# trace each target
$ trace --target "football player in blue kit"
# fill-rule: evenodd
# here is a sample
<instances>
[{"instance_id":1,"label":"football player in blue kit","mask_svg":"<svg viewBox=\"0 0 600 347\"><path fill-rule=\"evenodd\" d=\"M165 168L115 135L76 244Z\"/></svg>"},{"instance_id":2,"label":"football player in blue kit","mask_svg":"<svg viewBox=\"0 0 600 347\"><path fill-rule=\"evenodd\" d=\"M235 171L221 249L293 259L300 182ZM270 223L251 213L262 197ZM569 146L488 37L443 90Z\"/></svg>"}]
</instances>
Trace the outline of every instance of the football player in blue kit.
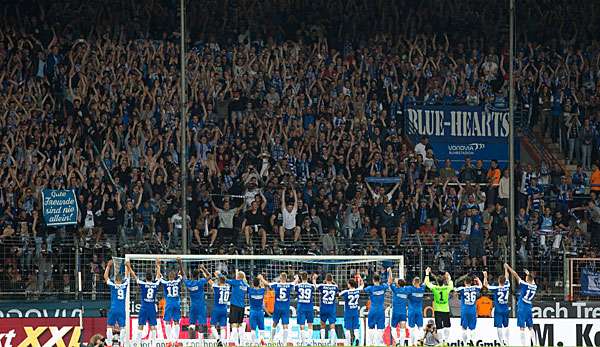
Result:
<instances>
[{"instance_id":1,"label":"football player in blue kit","mask_svg":"<svg viewBox=\"0 0 600 347\"><path fill-rule=\"evenodd\" d=\"M213 291L214 297L213 306L210 319L210 323L213 336L218 340L225 339L227 323L227 312L230 301L230 287L226 282L226 277L217 270L214 275L217 279L216 283L213 283Z\"/></svg>"},{"instance_id":2,"label":"football player in blue kit","mask_svg":"<svg viewBox=\"0 0 600 347\"><path fill-rule=\"evenodd\" d=\"M270 288L274 289L275 299L273 317L273 324L271 332L271 342L273 342L277 329L278 324L281 322L283 329L283 335L282 342L284 346L286 346L289 332L288 329L290 314L290 296L295 287L295 284L287 281L287 274L283 271L279 277L279 282L274 282L269 284Z\"/></svg>"},{"instance_id":3,"label":"football player in blue kit","mask_svg":"<svg viewBox=\"0 0 600 347\"><path fill-rule=\"evenodd\" d=\"M114 270L114 281L110 277L110 270L113 264L113 260L108 260L104 274L105 283L109 286L111 293L111 303L110 310L108 315L107 324L106 339L109 344L113 344L114 333L118 334L122 345L125 336L124 329L121 335L120 330L125 328L125 301L128 285L129 287L130 263L125 263L125 273L124 278L120 276L116 268Z\"/></svg>"},{"instance_id":4,"label":"football player in blue kit","mask_svg":"<svg viewBox=\"0 0 600 347\"><path fill-rule=\"evenodd\" d=\"M360 293L363 289L363 284L362 279L358 275L358 282L354 278L347 281L347 289L340 292L339 295L344 301L344 325L346 344L349 346L358 345L359 341L359 336L360 320L359 311L360 307L359 305Z\"/></svg>"},{"instance_id":5,"label":"football player in blue kit","mask_svg":"<svg viewBox=\"0 0 600 347\"><path fill-rule=\"evenodd\" d=\"M245 299L248 292L249 286L246 280L245 273L236 269L235 275L235 279L229 279L225 282L231 287L231 295L229 319L232 331L231 338L237 347L243 339L243 334L245 330L243 326L245 307Z\"/></svg>"},{"instance_id":6,"label":"football player in blue kit","mask_svg":"<svg viewBox=\"0 0 600 347\"><path fill-rule=\"evenodd\" d=\"M381 279L379 274L375 273L372 280L373 284L363 289L368 294L371 303L367 319L368 329L367 336L367 345L383 345L383 331L385 328L385 310L384 303L385 295L389 288L387 283L381 283ZM388 273L390 273L392 269L388 269Z\"/></svg>"},{"instance_id":7,"label":"football player in blue kit","mask_svg":"<svg viewBox=\"0 0 600 347\"><path fill-rule=\"evenodd\" d=\"M179 274L172 270L168 273L168 281L161 277L160 282L163 287L165 302L165 306L163 318L165 325L165 332L168 340L177 340L179 337L180 329L179 322L181 318L181 302L180 298L183 266L181 259L179 257L177 260L179 268Z\"/></svg>"},{"instance_id":8,"label":"football player in blue kit","mask_svg":"<svg viewBox=\"0 0 600 347\"><path fill-rule=\"evenodd\" d=\"M263 344L262 333L264 330L264 299L266 291L265 286L266 288L269 284L260 274L253 279L252 287L249 289L248 293L250 304L250 309L249 322L252 336L251 339L253 345Z\"/></svg>"},{"instance_id":9,"label":"football player in blue kit","mask_svg":"<svg viewBox=\"0 0 600 347\"><path fill-rule=\"evenodd\" d=\"M423 334L423 299L425 288L422 284L420 277L415 277L412 282L412 286L405 287L408 297L408 315L407 319L409 328L410 329L411 345L415 345L417 341L422 338Z\"/></svg>"},{"instance_id":10,"label":"football player in blue kit","mask_svg":"<svg viewBox=\"0 0 600 347\"><path fill-rule=\"evenodd\" d=\"M189 320L188 333L190 338L194 339L198 337L198 334L205 334L206 332L207 315L206 311L205 288L207 284L212 285L209 272L201 265L192 272L192 279L187 279L185 272L183 272L183 280L188 292L188 294L190 301Z\"/></svg>"},{"instance_id":11,"label":"football player in blue kit","mask_svg":"<svg viewBox=\"0 0 600 347\"><path fill-rule=\"evenodd\" d=\"M455 288L455 291L460 294L461 302L461 326L463 330L463 342L466 346L470 341L474 341L474 332L476 328L477 320L476 303L477 299L481 292L482 286L478 278L474 278L470 276L466 276L464 280L464 286L462 287ZM487 276L486 272L483 276ZM487 277L483 279L486 281Z\"/></svg>"},{"instance_id":12,"label":"football player in blue kit","mask_svg":"<svg viewBox=\"0 0 600 347\"><path fill-rule=\"evenodd\" d=\"M393 340L396 341L396 345L404 346L406 338L406 324L407 316L408 296L408 292L406 288L406 283L404 279L398 278L394 281L391 272L388 277L388 284L393 295L392 300L391 332ZM398 333L398 325L400 329Z\"/></svg>"},{"instance_id":13,"label":"football player in blue kit","mask_svg":"<svg viewBox=\"0 0 600 347\"><path fill-rule=\"evenodd\" d=\"M313 336L314 308L314 304L313 299L316 287L314 283L308 283L308 275L305 271L300 274L300 283L297 284L295 288L297 301L297 323L300 329L300 341L302 345L311 340ZM311 282L315 282L318 275L314 274Z\"/></svg>"},{"instance_id":14,"label":"football player in blue kit","mask_svg":"<svg viewBox=\"0 0 600 347\"><path fill-rule=\"evenodd\" d=\"M510 292L510 282L508 279L508 271L505 267L504 275L498 276L498 285L493 286L489 284L485 277L488 277L484 271L484 285L493 295L494 309L493 318L494 316L494 326L497 330L498 339L502 345L507 346L509 342L509 329L508 329L510 309L508 304Z\"/></svg>"},{"instance_id":15,"label":"football player in blue kit","mask_svg":"<svg viewBox=\"0 0 600 347\"><path fill-rule=\"evenodd\" d=\"M143 333L144 328L147 324L150 330L149 334L150 340L155 340L157 336L156 335L157 315L156 300L158 289L160 285L160 280L162 277L160 270L160 259L157 258L155 268L156 275L155 278L150 270L146 272L144 281L140 280L134 271L130 269L130 276L135 279L140 286L141 290L141 305L138 317L138 330L136 336L136 340L141 340L144 334Z\"/></svg>"},{"instance_id":16,"label":"football player in blue kit","mask_svg":"<svg viewBox=\"0 0 600 347\"><path fill-rule=\"evenodd\" d=\"M516 279L519 284L519 297L517 305L517 325L520 329L521 344L524 346L529 346L532 339L533 341L533 345L538 346L537 336L533 330L532 311L532 303L537 291L537 286L533 275L529 271L524 270L526 276L524 282L519 276L508 264L505 264L505 269Z\"/></svg>"},{"instance_id":17,"label":"football player in blue kit","mask_svg":"<svg viewBox=\"0 0 600 347\"><path fill-rule=\"evenodd\" d=\"M326 328L329 324L329 340L332 345L336 345L336 335L335 330L336 318L337 294L340 290L333 280L333 276L330 274L326 274L324 283L316 284L316 278L314 278L314 283L320 295L320 300L319 304L320 310L321 332L320 331L321 339L325 339L326 335Z\"/></svg>"}]
</instances>

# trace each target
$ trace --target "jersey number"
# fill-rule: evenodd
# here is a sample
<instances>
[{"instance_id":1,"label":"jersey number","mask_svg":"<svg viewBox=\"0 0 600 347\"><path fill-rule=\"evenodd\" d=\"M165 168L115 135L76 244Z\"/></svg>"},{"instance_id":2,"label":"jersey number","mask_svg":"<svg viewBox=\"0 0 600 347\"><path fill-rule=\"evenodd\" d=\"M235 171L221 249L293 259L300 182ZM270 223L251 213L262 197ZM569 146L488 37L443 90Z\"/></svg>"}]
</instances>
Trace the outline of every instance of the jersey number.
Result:
<instances>
[{"instance_id":1,"label":"jersey number","mask_svg":"<svg viewBox=\"0 0 600 347\"><path fill-rule=\"evenodd\" d=\"M476 301L477 297L477 293L475 292L468 292L466 293L465 294L465 304L470 305L474 305Z\"/></svg>"},{"instance_id":2,"label":"jersey number","mask_svg":"<svg viewBox=\"0 0 600 347\"><path fill-rule=\"evenodd\" d=\"M333 303L335 299L335 290L324 290L322 293L322 302L326 304L333 304Z\"/></svg>"},{"instance_id":3,"label":"jersey number","mask_svg":"<svg viewBox=\"0 0 600 347\"><path fill-rule=\"evenodd\" d=\"M230 292L227 290L223 290L219 292L219 304L227 304L229 301Z\"/></svg>"},{"instance_id":4,"label":"jersey number","mask_svg":"<svg viewBox=\"0 0 600 347\"><path fill-rule=\"evenodd\" d=\"M167 296L170 297L177 297L178 295L178 287L169 287L171 286L167 287Z\"/></svg>"},{"instance_id":5,"label":"jersey number","mask_svg":"<svg viewBox=\"0 0 600 347\"><path fill-rule=\"evenodd\" d=\"M287 293L286 289L282 288L280 288L279 295L279 301L286 301L287 299Z\"/></svg>"},{"instance_id":6,"label":"jersey number","mask_svg":"<svg viewBox=\"0 0 600 347\"><path fill-rule=\"evenodd\" d=\"M527 301L531 302L531 301L534 297L536 293L536 291L533 291L529 289L527 289L524 296L524 300Z\"/></svg>"},{"instance_id":7,"label":"jersey number","mask_svg":"<svg viewBox=\"0 0 600 347\"><path fill-rule=\"evenodd\" d=\"M154 296L154 289L152 288L148 288L147 291L146 299L149 300L153 300Z\"/></svg>"},{"instance_id":8,"label":"jersey number","mask_svg":"<svg viewBox=\"0 0 600 347\"><path fill-rule=\"evenodd\" d=\"M500 291L498 291L498 302L502 304L506 304L508 301L508 292Z\"/></svg>"},{"instance_id":9,"label":"jersey number","mask_svg":"<svg viewBox=\"0 0 600 347\"><path fill-rule=\"evenodd\" d=\"M359 296L361 295L357 294L352 294L354 295L348 295L348 306L353 308L358 306Z\"/></svg>"},{"instance_id":10,"label":"jersey number","mask_svg":"<svg viewBox=\"0 0 600 347\"><path fill-rule=\"evenodd\" d=\"M302 301L309 301L311 297L312 291L312 289L308 288L299 288L299 297L298 299ZM285 300L285 299L286 298L282 299Z\"/></svg>"},{"instance_id":11,"label":"jersey number","mask_svg":"<svg viewBox=\"0 0 600 347\"><path fill-rule=\"evenodd\" d=\"M124 300L125 298L125 293L123 289L118 289L117 292L117 299L120 300Z\"/></svg>"}]
</instances>

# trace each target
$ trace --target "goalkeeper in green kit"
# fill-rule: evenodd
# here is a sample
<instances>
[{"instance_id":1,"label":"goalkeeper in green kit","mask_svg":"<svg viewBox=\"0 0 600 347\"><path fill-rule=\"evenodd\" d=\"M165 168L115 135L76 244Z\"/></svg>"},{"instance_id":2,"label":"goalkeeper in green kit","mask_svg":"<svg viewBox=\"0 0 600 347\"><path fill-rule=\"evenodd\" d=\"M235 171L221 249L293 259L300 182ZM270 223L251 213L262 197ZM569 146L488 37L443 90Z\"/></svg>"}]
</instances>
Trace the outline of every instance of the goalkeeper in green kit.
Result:
<instances>
[{"instance_id":1,"label":"goalkeeper in green kit","mask_svg":"<svg viewBox=\"0 0 600 347\"><path fill-rule=\"evenodd\" d=\"M454 288L453 282L449 273L447 272L442 276L437 277L437 285L432 283L430 279L431 269L429 266L426 270L426 274L424 282L425 286L433 293L433 303L435 323L438 334L443 344L445 344L450 334L450 330L451 325L450 321L449 298L449 294Z\"/></svg>"}]
</instances>

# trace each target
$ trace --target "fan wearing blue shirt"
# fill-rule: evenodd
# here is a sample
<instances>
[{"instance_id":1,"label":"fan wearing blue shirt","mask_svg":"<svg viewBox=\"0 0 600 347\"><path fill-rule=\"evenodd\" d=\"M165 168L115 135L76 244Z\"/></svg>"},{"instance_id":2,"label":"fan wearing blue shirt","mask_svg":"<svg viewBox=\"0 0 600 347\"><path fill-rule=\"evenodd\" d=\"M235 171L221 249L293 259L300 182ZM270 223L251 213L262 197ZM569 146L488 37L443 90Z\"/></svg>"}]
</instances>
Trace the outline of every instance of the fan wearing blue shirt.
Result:
<instances>
[{"instance_id":1,"label":"fan wearing blue shirt","mask_svg":"<svg viewBox=\"0 0 600 347\"><path fill-rule=\"evenodd\" d=\"M231 301L230 306L229 321L232 330L231 337L235 345L239 345L241 339L243 335L243 329L241 326L244 318L245 306L245 298L248 292L249 285L246 281L246 277L244 272L236 270L236 278L227 280L226 283L231 287Z\"/></svg>"},{"instance_id":2,"label":"fan wearing blue shirt","mask_svg":"<svg viewBox=\"0 0 600 347\"><path fill-rule=\"evenodd\" d=\"M508 303L510 292L510 282L508 279L508 271L506 268L504 274L498 277L498 285L494 286L489 285L487 279L484 278L484 286L493 294L494 310L494 326L497 330L498 338L502 345L507 346L509 342L509 331L508 327L510 310ZM485 271L483 277L487 277Z\"/></svg>"},{"instance_id":3,"label":"fan wearing blue shirt","mask_svg":"<svg viewBox=\"0 0 600 347\"><path fill-rule=\"evenodd\" d=\"M305 271L300 274L301 282L297 284L295 288L297 301L297 323L300 328L300 333L301 345L305 345L305 342L309 341L313 338L314 305L313 298L315 291L315 285L308 282L308 275ZM316 281L316 274L313 274L312 282Z\"/></svg>"},{"instance_id":4,"label":"fan wearing blue shirt","mask_svg":"<svg viewBox=\"0 0 600 347\"><path fill-rule=\"evenodd\" d=\"M464 287L455 288L455 291L460 294L461 306L461 326L463 330L463 342L466 346L470 341L474 341L474 332L476 328L477 321L476 302L482 288L481 284L478 278L472 278L471 276L467 276L464 280Z\"/></svg>"},{"instance_id":5,"label":"fan wearing blue shirt","mask_svg":"<svg viewBox=\"0 0 600 347\"><path fill-rule=\"evenodd\" d=\"M153 275L151 271L147 271L145 275L145 281L140 280L132 269L130 269L130 274L140 286L141 301L141 305L138 317L138 331L135 337L138 341L142 339L142 334L145 326L148 324L150 330L149 337L152 342L156 339L157 312L156 303L156 297L162 276L160 270L160 259L157 258L155 268L156 276L154 281L152 281Z\"/></svg>"},{"instance_id":6,"label":"fan wearing blue shirt","mask_svg":"<svg viewBox=\"0 0 600 347\"><path fill-rule=\"evenodd\" d=\"M166 302L164 312L163 320L165 323L165 331L167 339L176 340L179 338L179 331L180 333L179 323L181 316L181 302L180 297L183 266L181 259L179 257L177 261L179 265L179 275L174 271L170 271L168 275L168 281L161 277L160 281L163 287L165 302Z\"/></svg>"},{"instance_id":7,"label":"fan wearing blue shirt","mask_svg":"<svg viewBox=\"0 0 600 347\"><path fill-rule=\"evenodd\" d=\"M206 325L207 315L206 311L205 288L206 284L212 285L214 283L210 278L210 273L201 265L192 272L192 279L187 278L184 271L183 274L184 283L188 292L188 296L190 300L189 321L188 331L190 338L194 339L198 337L198 334L206 334Z\"/></svg>"},{"instance_id":8,"label":"fan wearing blue shirt","mask_svg":"<svg viewBox=\"0 0 600 347\"><path fill-rule=\"evenodd\" d=\"M382 345L383 339L383 331L385 328L385 310L384 303L385 295L389 288L387 283L382 284L381 281L380 275L377 273L373 275L373 284L365 288L364 291L368 294L371 303L367 319L368 328L367 339L367 345ZM388 269L389 274L392 269Z\"/></svg>"},{"instance_id":9,"label":"fan wearing blue shirt","mask_svg":"<svg viewBox=\"0 0 600 347\"><path fill-rule=\"evenodd\" d=\"M227 323L227 310L230 303L230 288L226 281L226 277L218 271L216 271L214 276L218 278L217 283L213 283L213 290L214 298L210 321L211 328L213 335L218 340L225 338L225 335Z\"/></svg>"},{"instance_id":10,"label":"fan wearing blue shirt","mask_svg":"<svg viewBox=\"0 0 600 347\"><path fill-rule=\"evenodd\" d=\"M117 272L115 267L114 281L110 279L110 270L113 264L113 260L108 260L104 274L104 279L111 292L111 303L107 321L106 339L109 343L113 342L114 333L117 333L122 345L125 334L120 334L120 329L125 328L125 301L127 290L129 285L130 263L125 263L125 275L123 279Z\"/></svg>"},{"instance_id":11,"label":"fan wearing blue shirt","mask_svg":"<svg viewBox=\"0 0 600 347\"><path fill-rule=\"evenodd\" d=\"M326 335L326 327L329 323L329 340L332 345L336 345L336 335L335 330L336 318L336 299L339 289L333 280L332 274L326 274L324 283L316 284L316 278L314 278L316 287L320 295L320 312L321 330L320 334L322 339L325 339Z\"/></svg>"},{"instance_id":12,"label":"fan wearing blue shirt","mask_svg":"<svg viewBox=\"0 0 600 347\"><path fill-rule=\"evenodd\" d=\"M281 322L283 327L283 334L282 342L284 346L287 345L287 340L289 332L288 329L290 313L290 300L291 292L294 290L295 284L287 281L287 274L283 271L279 277L279 282L270 283L269 287L274 290L275 297L274 310L272 318L273 320L273 324L271 332L271 342L273 342L277 329L278 324Z\"/></svg>"},{"instance_id":13,"label":"fan wearing blue shirt","mask_svg":"<svg viewBox=\"0 0 600 347\"><path fill-rule=\"evenodd\" d=\"M517 305L517 326L520 328L521 342L523 346L529 346L532 339L534 346L538 345L537 336L533 331L532 310L532 303L537 291L537 286L533 274L526 270L524 270L526 276L524 282L519 276L508 264L504 264L505 267L509 272L519 283L519 297Z\"/></svg>"},{"instance_id":14,"label":"fan wearing blue shirt","mask_svg":"<svg viewBox=\"0 0 600 347\"><path fill-rule=\"evenodd\" d=\"M405 289L408 295L408 317L407 317L409 329L410 329L411 345L415 345L417 341L423 336L423 296L426 288L423 286L419 277L415 277L412 282L412 286L407 286Z\"/></svg>"},{"instance_id":15,"label":"fan wearing blue shirt","mask_svg":"<svg viewBox=\"0 0 600 347\"><path fill-rule=\"evenodd\" d=\"M363 289L363 284L362 279L358 276L358 282L354 279L347 280L347 289L342 291L339 295L344 301L344 326L346 342L346 345L351 346L355 345L358 341L359 335L360 320L359 309L360 309L359 305L360 293Z\"/></svg>"}]
</instances>

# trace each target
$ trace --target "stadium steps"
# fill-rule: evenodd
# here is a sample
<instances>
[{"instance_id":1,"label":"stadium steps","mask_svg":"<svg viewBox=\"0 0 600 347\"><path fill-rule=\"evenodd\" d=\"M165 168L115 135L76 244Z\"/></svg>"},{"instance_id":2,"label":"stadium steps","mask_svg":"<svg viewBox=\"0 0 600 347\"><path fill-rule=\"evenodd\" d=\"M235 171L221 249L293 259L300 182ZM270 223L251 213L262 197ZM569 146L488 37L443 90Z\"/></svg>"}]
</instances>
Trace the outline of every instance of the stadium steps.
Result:
<instances>
[{"instance_id":1,"label":"stadium steps","mask_svg":"<svg viewBox=\"0 0 600 347\"><path fill-rule=\"evenodd\" d=\"M539 152L540 158L547 162L551 165L554 163L558 163L568 175L576 169L576 165L571 165L567 163L567 159L565 154L560 150L560 146L556 143L553 143L552 139L544 135L540 127L536 125L528 135L536 142L541 146L536 146Z\"/></svg>"}]
</instances>

